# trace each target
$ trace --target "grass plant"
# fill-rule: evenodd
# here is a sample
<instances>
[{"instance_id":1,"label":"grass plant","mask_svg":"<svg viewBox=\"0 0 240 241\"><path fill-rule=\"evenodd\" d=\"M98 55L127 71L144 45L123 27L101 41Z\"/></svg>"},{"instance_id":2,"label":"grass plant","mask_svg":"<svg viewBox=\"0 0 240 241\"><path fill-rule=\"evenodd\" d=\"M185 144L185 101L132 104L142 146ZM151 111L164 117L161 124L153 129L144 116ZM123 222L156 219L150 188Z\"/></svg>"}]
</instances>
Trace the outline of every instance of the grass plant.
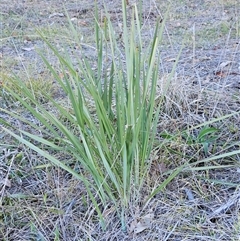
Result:
<instances>
[{"instance_id":1,"label":"grass plant","mask_svg":"<svg viewBox=\"0 0 240 241\"><path fill-rule=\"evenodd\" d=\"M141 40L141 24L137 7L134 8L130 28L127 22L126 2L122 0L123 16L123 30L122 39L124 47L123 51L117 42L114 30L108 15L107 23L100 27L97 8L95 14L96 22L95 29L97 60L97 71L93 70L91 61L84 57L78 60L78 66L76 70L66 50L64 56L51 44L44 35L40 33L42 38L58 59L61 66L62 78L43 55L41 55L44 62L67 96L71 104L72 114L69 114L65 106L54 99L49 95L45 95L51 104L63 118L59 119L36 99L34 93L28 88L26 83L17 77L14 78L14 84L21 93L12 90L6 86L9 92L15 98L42 124L42 132L48 135L47 139L22 130L18 133L5 129L10 134L30 148L46 158L54 164L64 169L83 182L104 226L104 222L101 212L104 205L111 201L117 209L122 221L122 228L126 231L125 216L125 211L130 200L137 200L146 174L150 164L149 159L156 133L156 127L159 115L160 105L156 108L155 104L156 86L159 72L158 68L159 62L158 46L163 32L164 21L159 28L160 21L157 21L154 36L149 46L143 46ZM70 156L77 162L81 163L84 172L77 172L67 165L65 161L59 160L49 153L49 149L57 151ZM74 35L78 42L77 33L72 24L70 23ZM107 72L106 59L109 59L110 71ZM32 129L39 129L39 126L29 123ZM71 124L67 125L62 119L67 119ZM53 139L58 141L58 145L54 144ZM85 174L85 170L91 177Z\"/></svg>"}]
</instances>

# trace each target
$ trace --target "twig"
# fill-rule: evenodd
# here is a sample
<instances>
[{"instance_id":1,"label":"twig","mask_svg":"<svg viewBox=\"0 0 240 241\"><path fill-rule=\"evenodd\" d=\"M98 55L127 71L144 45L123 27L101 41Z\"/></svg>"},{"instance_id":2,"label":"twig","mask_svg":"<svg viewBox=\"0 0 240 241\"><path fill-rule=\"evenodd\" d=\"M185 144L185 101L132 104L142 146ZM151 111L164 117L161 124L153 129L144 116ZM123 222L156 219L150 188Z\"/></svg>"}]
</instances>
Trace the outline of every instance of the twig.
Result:
<instances>
[{"instance_id":1,"label":"twig","mask_svg":"<svg viewBox=\"0 0 240 241\"><path fill-rule=\"evenodd\" d=\"M229 199L227 203L224 204L218 208L214 211L208 216L209 218L210 219L217 216L221 213L223 212L225 213L231 206L240 201L240 190L239 188L238 192L237 192Z\"/></svg>"}]
</instances>

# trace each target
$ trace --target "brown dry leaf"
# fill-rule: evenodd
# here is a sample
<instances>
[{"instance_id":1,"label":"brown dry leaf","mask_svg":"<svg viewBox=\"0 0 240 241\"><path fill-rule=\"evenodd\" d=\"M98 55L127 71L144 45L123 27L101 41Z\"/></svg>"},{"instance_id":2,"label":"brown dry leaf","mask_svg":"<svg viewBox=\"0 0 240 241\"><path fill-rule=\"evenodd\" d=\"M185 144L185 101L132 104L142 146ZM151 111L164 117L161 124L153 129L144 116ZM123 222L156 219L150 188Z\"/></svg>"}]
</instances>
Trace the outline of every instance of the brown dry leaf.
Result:
<instances>
[{"instance_id":1,"label":"brown dry leaf","mask_svg":"<svg viewBox=\"0 0 240 241\"><path fill-rule=\"evenodd\" d=\"M215 72L215 75L221 78L222 78L226 77L226 73L222 71L219 71Z\"/></svg>"},{"instance_id":2,"label":"brown dry leaf","mask_svg":"<svg viewBox=\"0 0 240 241\"><path fill-rule=\"evenodd\" d=\"M138 222L134 230L134 233L137 234L143 231L148 228L148 226L143 224L140 222Z\"/></svg>"},{"instance_id":3,"label":"brown dry leaf","mask_svg":"<svg viewBox=\"0 0 240 241\"><path fill-rule=\"evenodd\" d=\"M152 213L150 213L142 217L141 218L141 219L137 224L134 230L135 235L136 234L141 232L148 228L150 228L154 217L154 214Z\"/></svg>"},{"instance_id":4,"label":"brown dry leaf","mask_svg":"<svg viewBox=\"0 0 240 241\"><path fill-rule=\"evenodd\" d=\"M86 21L80 20L78 22L78 26L88 26L88 23Z\"/></svg>"},{"instance_id":5,"label":"brown dry leaf","mask_svg":"<svg viewBox=\"0 0 240 241\"><path fill-rule=\"evenodd\" d=\"M130 233L134 232L136 234L140 233L146 229L150 228L153 220L154 218L154 213L152 212L149 213L139 218L139 221L136 220L138 219L134 219L130 225L129 231Z\"/></svg>"}]
</instances>

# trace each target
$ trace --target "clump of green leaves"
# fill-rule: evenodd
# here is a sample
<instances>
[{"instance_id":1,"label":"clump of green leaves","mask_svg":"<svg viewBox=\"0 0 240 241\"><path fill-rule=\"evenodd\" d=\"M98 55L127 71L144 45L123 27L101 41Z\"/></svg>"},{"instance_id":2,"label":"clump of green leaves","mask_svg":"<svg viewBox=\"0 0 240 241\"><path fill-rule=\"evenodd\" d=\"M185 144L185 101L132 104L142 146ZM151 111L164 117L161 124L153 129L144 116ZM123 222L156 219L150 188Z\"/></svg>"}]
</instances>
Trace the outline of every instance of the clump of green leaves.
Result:
<instances>
[{"instance_id":1,"label":"clump of green leaves","mask_svg":"<svg viewBox=\"0 0 240 241\"><path fill-rule=\"evenodd\" d=\"M220 131L218 129L213 127L206 126L201 129L200 130L197 135L190 134L186 132L183 132L182 137L187 141L185 142L189 145L202 145L204 152L205 156L207 156L209 148L209 145L214 143L218 137L217 133Z\"/></svg>"},{"instance_id":2,"label":"clump of green leaves","mask_svg":"<svg viewBox=\"0 0 240 241\"><path fill-rule=\"evenodd\" d=\"M135 6L130 26L128 26L125 0L122 0L123 26L120 44L108 15L102 28L98 22L98 14L97 7L95 16L96 62L92 62L83 56L74 56L78 61L77 68L68 53L62 54L40 33L41 37L57 58L61 67L61 77L58 70L51 65L44 55L40 55L51 74L67 97L67 104L51 97L50 95L44 95L48 101L48 106L44 105L35 95L31 88L27 88L27 83L16 76L13 89L6 85L6 90L29 112L36 118L41 125L30 122L20 115L3 108L1 110L25 123L30 127L30 131L18 130L10 123L0 118L0 122L4 125L3 129L29 148L35 151L55 165L65 170L83 183L104 227L104 220L101 208L109 202L114 203L122 222L122 228L126 231L125 212L131 200L138 200L147 173L151 164L150 157L157 130L157 125L161 104L164 99L164 94L157 107L155 102L156 90L156 84L159 72L159 62L158 45L163 32L165 20L160 25L157 20L155 32L149 46L143 46L141 38L141 24L137 7ZM155 189L151 190L147 201L160 191L181 171L188 168L192 171L208 169L216 167L200 167L196 165L240 153L238 150L199 160L191 164L187 163L168 173L168 177ZM208 135L215 135L215 129L206 129L201 131L194 142L209 143ZM233 114L201 124L195 129L210 125L216 121L232 116ZM81 48L77 32L69 20L73 35ZM75 168L68 163L80 163L80 168ZM177 62L169 77L169 81L173 75ZM35 135L40 131L42 136ZM58 152L62 155L54 155Z\"/></svg>"},{"instance_id":3,"label":"clump of green leaves","mask_svg":"<svg viewBox=\"0 0 240 241\"><path fill-rule=\"evenodd\" d=\"M45 107L41 103L30 89L26 88L26 83L17 78L15 84L21 92L8 89L12 96L18 100L32 115L43 124L42 132L47 134L49 138L42 138L24 131L19 135L6 129L10 133L17 139L46 158L54 164L61 167L83 182L103 224L104 222L98 202L99 198L103 205L110 200L117 207L122 220L122 228L126 229L124 218L124 213L131 199L137 199L150 163L149 158L153 146L160 107L155 107L156 85L159 64L158 47L164 27L164 21L160 28L157 20L154 36L149 46L143 46L141 39L141 25L137 7L135 6L130 27L127 23L126 2L122 0L123 16L123 26L122 39L124 48L119 44L109 16L102 28L98 22L98 12L96 7L96 15L95 33L97 56L97 71L92 68L93 64L86 58L78 59L78 70L74 67L72 61L67 52L63 55L40 33L42 38L60 62L62 77L58 73L42 54L42 58L49 70L67 96L71 107L71 113L68 107L47 95L49 102L62 118L60 119ZM83 167L84 172L76 171L70 167L63 161L48 153L46 149L51 149L70 156ZM77 33L74 26L70 23L73 34L78 42ZM110 60L110 70L106 71L106 58ZM39 126L29 123L32 128L39 130ZM31 103L25 100L22 96L23 94ZM68 125L64 120L68 119ZM91 177L90 181L88 173Z\"/></svg>"}]
</instances>

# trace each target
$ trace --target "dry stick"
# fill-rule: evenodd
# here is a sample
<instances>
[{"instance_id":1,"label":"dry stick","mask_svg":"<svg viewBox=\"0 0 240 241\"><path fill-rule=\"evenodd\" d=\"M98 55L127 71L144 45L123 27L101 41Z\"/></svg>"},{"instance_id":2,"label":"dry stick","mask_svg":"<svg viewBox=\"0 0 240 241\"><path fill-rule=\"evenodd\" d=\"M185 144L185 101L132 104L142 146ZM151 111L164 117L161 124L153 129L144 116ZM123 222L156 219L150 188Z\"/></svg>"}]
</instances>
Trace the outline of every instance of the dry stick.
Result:
<instances>
[{"instance_id":1,"label":"dry stick","mask_svg":"<svg viewBox=\"0 0 240 241\"><path fill-rule=\"evenodd\" d=\"M172 41L170 37L169 31L168 30L165 24L164 28L167 35L168 40L170 44L172 50L174 51L174 49ZM157 6L155 2L154 3L155 7L157 11L157 12L161 18L162 20L163 18L163 16Z\"/></svg>"},{"instance_id":2,"label":"dry stick","mask_svg":"<svg viewBox=\"0 0 240 241\"><path fill-rule=\"evenodd\" d=\"M221 212L225 212L233 205L238 202L240 202L240 190L239 188L238 192L235 193L229 200L229 201L220 207L218 208L214 211L208 216L209 219L213 218L220 214Z\"/></svg>"},{"instance_id":3,"label":"dry stick","mask_svg":"<svg viewBox=\"0 0 240 241\"><path fill-rule=\"evenodd\" d=\"M193 58L192 56L193 67L194 67L196 60L196 40L195 27L195 23L194 21L193 28L192 40L193 42Z\"/></svg>"},{"instance_id":4,"label":"dry stick","mask_svg":"<svg viewBox=\"0 0 240 241\"><path fill-rule=\"evenodd\" d=\"M9 180L8 178L10 174L11 169L17 153L17 151L12 151L14 152L8 152L4 157L4 159L10 156L11 155L13 155L10 162L6 176L2 181L0 178L0 184L3 184L3 186L1 190L0 191L0 207L2 204L2 202L4 195L5 190L8 185L10 188L11 183L8 184Z\"/></svg>"}]
</instances>

